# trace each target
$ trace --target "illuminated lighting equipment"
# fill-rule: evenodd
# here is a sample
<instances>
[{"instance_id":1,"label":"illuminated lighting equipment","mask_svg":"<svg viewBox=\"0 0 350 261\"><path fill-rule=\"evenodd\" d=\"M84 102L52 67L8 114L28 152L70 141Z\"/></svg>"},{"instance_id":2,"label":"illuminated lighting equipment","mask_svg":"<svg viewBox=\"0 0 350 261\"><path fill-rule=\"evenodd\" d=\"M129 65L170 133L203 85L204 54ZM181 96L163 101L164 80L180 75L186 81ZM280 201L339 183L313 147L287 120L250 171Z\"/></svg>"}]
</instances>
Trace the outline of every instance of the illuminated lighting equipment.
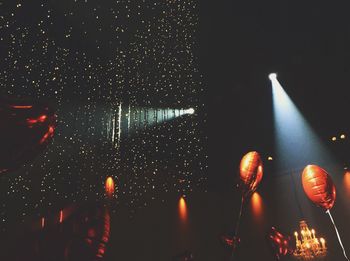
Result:
<instances>
[{"instance_id":1,"label":"illuminated lighting equipment","mask_svg":"<svg viewBox=\"0 0 350 261\"><path fill-rule=\"evenodd\" d=\"M133 107L132 104L125 105L120 101L115 107L109 110L108 117L106 117L106 122L105 124L107 128L106 133L108 138L112 143L116 149L119 149L121 141L123 135L129 135L133 133L137 130L140 130L153 127L153 126L167 122L184 115L191 115L195 114L195 108L189 108L186 109L182 108L160 108L138 107Z\"/></svg>"},{"instance_id":2,"label":"illuminated lighting equipment","mask_svg":"<svg viewBox=\"0 0 350 261\"><path fill-rule=\"evenodd\" d=\"M190 108L185 110L184 109L184 114L194 114L195 112L196 111L192 108Z\"/></svg>"},{"instance_id":3,"label":"illuminated lighting equipment","mask_svg":"<svg viewBox=\"0 0 350 261\"><path fill-rule=\"evenodd\" d=\"M341 134L340 137L340 139L345 139L346 137L346 135L345 134Z\"/></svg>"},{"instance_id":4,"label":"illuminated lighting equipment","mask_svg":"<svg viewBox=\"0 0 350 261\"><path fill-rule=\"evenodd\" d=\"M272 161L273 159L270 155L268 158L269 161Z\"/></svg>"},{"instance_id":5,"label":"illuminated lighting equipment","mask_svg":"<svg viewBox=\"0 0 350 261\"><path fill-rule=\"evenodd\" d=\"M105 185L105 192L107 196L107 197L111 198L113 195L115 190L115 186L114 181L112 177L108 177L106 180Z\"/></svg>"},{"instance_id":6,"label":"illuminated lighting equipment","mask_svg":"<svg viewBox=\"0 0 350 261\"><path fill-rule=\"evenodd\" d=\"M269 76L269 78L271 81L276 79L277 78L277 74L275 73L270 73Z\"/></svg>"},{"instance_id":7,"label":"illuminated lighting equipment","mask_svg":"<svg viewBox=\"0 0 350 261\"><path fill-rule=\"evenodd\" d=\"M331 138L332 141L336 141L337 139L335 136Z\"/></svg>"},{"instance_id":8,"label":"illuminated lighting equipment","mask_svg":"<svg viewBox=\"0 0 350 261\"><path fill-rule=\"evenodd\" d=\"M183 222L186 222L187 220L187 205L185 200L184 197L181 197L179 200L178 207L180 220Z\"/></svg>"},{"instance_id":9,"label":"illuminated lighting equipment","mask_svg":"<svg viewBox=\"0 0 350 261\"><path fill-rule=\"evenodd\" d=\"M315 164L326 166L335 163L333 158L300 112L283 88L279 82L276 74L270 74L269 76L272 86L273 102L274 124L275 125L276 153L278 156L278 160L276 160L276 171L281 172L293 170L299 170L311 162Z\"/></svg>"},{"instance_id":10,"label":"illuminated lighting equipment","mask_svg":"<svg viewBox=\"0 0 350 261\"><path fill-rule=\"evenodd\" d=\"M298 232L294 233L296 244L296 248L293 254L297 259L302 260L310 260L326 256L327 252L326 242L324 238L317 238L315 235L316 233L314 229L309 229L306 221L302 220L300 223L300 238Z\"/></svg>"}]
</instances>

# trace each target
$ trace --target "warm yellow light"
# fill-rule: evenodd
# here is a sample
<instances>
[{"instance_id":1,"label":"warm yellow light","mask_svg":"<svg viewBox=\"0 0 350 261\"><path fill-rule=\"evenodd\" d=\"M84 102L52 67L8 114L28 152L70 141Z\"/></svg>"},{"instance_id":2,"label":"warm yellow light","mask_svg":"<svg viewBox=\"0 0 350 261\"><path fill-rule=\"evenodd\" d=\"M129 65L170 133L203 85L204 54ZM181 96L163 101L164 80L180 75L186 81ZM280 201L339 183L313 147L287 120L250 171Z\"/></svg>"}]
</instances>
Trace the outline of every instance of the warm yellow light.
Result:
<instances>
[{"instance_id":1,"label":"warm yellow light","mask_svg":"<svg viewBox=\"0 0 350 261\"><path fill-rule=\"evenodd\" d=\"M336 141L337 139L335 136L331 138L332 141Z\"/></svg>"},{"instance_id":2,"label":"warm yellow light","mask_svg":"<svg viewBox=\"0 0 350 261\"><path fill-rule=\"evenodd\" d=\"M187 207L185 199L182 196L179 200L178 206L180 219L184 222L187 221Z\"/></svg>"},{"instance_id":3,"label":"warm yellow light","mask_svg":"<svg viewBox=\"0 0 350 261\"><path fill-rule=\"evenodd\" d=\"M106 180L105 185L105 190L106 194L108 197L112 197L115 189L114 181L112 177L108 177Z\"/></svg>"},{"instance_id":4,"label":"warm yellow light","mask_svg":"<svg viewBox=\"0 0 350 261\"><path fill-rule=\"evenodd\" d=\"M273 159L270 155L268 158L269 161L272 161Z\"/></svg>"},{"instance_id":5,"label":"warm yellow light","mask_svg":"<svg viewBox=\"0 0 350 261\"><path fill-rule=\"evenodd\" d=\"M346 194L350 197L350 171L346 171L344 174L343 182Z\"/></svg>"},{"instance_id":6,"label":"warm yellow light","mask_svg":"<svg viewBox=\"0 0 350 261\"><path fill-rule=\"evenodd\" d=\"M253 217L254 217L256 221L262 221L264 212L263 202L262 198L258 192L254 192L251 198L251 205Z\"/></svg>"},{"instance_id":7,"label":"warm yellow light","mask_svg":"<svg viewBox=\"0 0 350 261\"><path fill-rule=\"evenodd\" d=\"M341 134L340 137L341 139L345 139L346 137L346 135L345 134Z\"/></svg>"},{"instance_id":8,"label":"warm yellow light","mask_svg":"<svg viewBox=\"0 0 350 261\"><path fill-rule=\"evenodd\" d=\"M322 238L318 239L315 235L316 231L313 229L309 229L309 228L306 222L306 221L301 220L303 221L300 221L300 232L301 236L299 239L297 231L294 233L295 237L295 245L296 247L293 253L294 257L295 257L300 260L311 260L326 256L327 252L327 250L325 246L325 240Z\"/></svg>"}]
</instances>

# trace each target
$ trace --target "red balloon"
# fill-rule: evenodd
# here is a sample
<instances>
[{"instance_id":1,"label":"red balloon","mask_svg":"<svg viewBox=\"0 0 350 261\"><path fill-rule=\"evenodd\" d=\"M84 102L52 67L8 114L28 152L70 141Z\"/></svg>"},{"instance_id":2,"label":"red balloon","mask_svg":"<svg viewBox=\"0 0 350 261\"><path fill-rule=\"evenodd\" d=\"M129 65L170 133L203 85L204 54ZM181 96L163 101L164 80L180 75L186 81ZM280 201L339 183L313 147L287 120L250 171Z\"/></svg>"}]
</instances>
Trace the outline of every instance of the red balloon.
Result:
<instances>
[{"instance_id":1,"label":"red balloon","mask_svg":"<svg viewBox=\"0 0 350 261\"><path fill-rule=\"evenodd\" d=\"M12 102L0 100L0 173L4 173L19 167L36 156L45 146L54 134L56 122L56 116L53 111L49 106L40 103L26 102Z\"/></svg>"},{"instance_id":2,"label":"red balloon","mask_svg":"<svg viewBox=\"0 0 350 261\"><path fill-rule=\"evenodd\" d=\"M272 227L269 233L267 238L274 253L275 257L279 260L284 256L291 254L293 250L291 246L291 240L289 236L287 237L285 236L274 227Z\"/></svg>"},{"instance_id":3,"label":"red balloon","mask_svg":"<svg viewBox=\"0 0 350 261\"><path fill-rule=\"evenodd\" d=\"M240 186L244 195L246 196L249 195L254 192L261 181L263 176L263 166L261 158L258 152L254 151L252 151L243 156L243 157L240 163L240 171L239 175L240 181Z\"/></svg>"},{"instance_id":4,"label":"red balloon","mask_svg":"<svg viewBox=\"0 0 350 261\"><path fill-rule=\"evenodd\" d=\"M325 170L320 167L316 165L309 165L304 168L302 175L302 184L305 192L309 199L314 203L325 210L328 210L332 208L335 202L336 196L336 189L330 176Z\"/></svg>"}]
</instances>

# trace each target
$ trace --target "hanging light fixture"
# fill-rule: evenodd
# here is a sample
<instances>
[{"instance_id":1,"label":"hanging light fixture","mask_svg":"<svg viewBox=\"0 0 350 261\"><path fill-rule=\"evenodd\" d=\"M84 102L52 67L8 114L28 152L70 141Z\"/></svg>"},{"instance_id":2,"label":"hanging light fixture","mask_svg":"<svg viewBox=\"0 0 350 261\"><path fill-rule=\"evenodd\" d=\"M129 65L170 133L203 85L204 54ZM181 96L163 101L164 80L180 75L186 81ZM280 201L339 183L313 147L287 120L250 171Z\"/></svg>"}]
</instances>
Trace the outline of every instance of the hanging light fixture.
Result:
<instances>
[{"instance_id":1,"label":"hanging light fixture","mask_svg":"<svg viewBox=\"0 0 350 261\"><path fill-rule=\"evenodd\" d=\"M310 260L326 256L327 252L326 242L324 238L317 238L315 235L316 233L314 229L309 230L308 225L303 219L300 223L300 236L297 231L294 233L296 241L296 248L293 254L297 259L302 260Z\"/></svg>"}]
</instances>

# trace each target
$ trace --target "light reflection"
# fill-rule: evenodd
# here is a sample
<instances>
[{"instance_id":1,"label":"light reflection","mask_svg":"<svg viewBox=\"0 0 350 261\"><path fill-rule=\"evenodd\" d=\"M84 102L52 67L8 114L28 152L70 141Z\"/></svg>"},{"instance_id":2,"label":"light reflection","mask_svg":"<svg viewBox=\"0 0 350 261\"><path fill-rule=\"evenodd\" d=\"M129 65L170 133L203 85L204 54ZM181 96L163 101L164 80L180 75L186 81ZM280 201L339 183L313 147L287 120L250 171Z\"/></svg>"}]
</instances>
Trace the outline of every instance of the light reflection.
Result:
<instances>
[{"instance_id":1,"label":"light reflection","mask_svg":"<svg viewBox=\"0 0 350 261\"><path fill-rule=\"evenodd\" d=\"M255 220L260 222L261 221L263 220L264 213L264 209L263 202L262 198L258 192L254 192L251 199L251 207L253 216Z\"/></svg>"},{"instance_id":2,"label":"light reflection","mask_svg":"<svg viewBox=\"0 0 350 261\"><path fill-rule=\"evenodd\" d=\"M344 174L344 185L345 191L348 196L350 196L350 171L346 171Z\"/></svg>"},{"instance_id":3,"label":"light reflection","mask_svg":"<svg viewBox=\"0 0 350 261\"><path fill-rule=\"evenodd\" d=\"M181 197L178 204L179 215L180 219L182 222L186 222L188 218L187 211L187 207L185 199L182 197Z\"/></svg>"}]
</instances>

